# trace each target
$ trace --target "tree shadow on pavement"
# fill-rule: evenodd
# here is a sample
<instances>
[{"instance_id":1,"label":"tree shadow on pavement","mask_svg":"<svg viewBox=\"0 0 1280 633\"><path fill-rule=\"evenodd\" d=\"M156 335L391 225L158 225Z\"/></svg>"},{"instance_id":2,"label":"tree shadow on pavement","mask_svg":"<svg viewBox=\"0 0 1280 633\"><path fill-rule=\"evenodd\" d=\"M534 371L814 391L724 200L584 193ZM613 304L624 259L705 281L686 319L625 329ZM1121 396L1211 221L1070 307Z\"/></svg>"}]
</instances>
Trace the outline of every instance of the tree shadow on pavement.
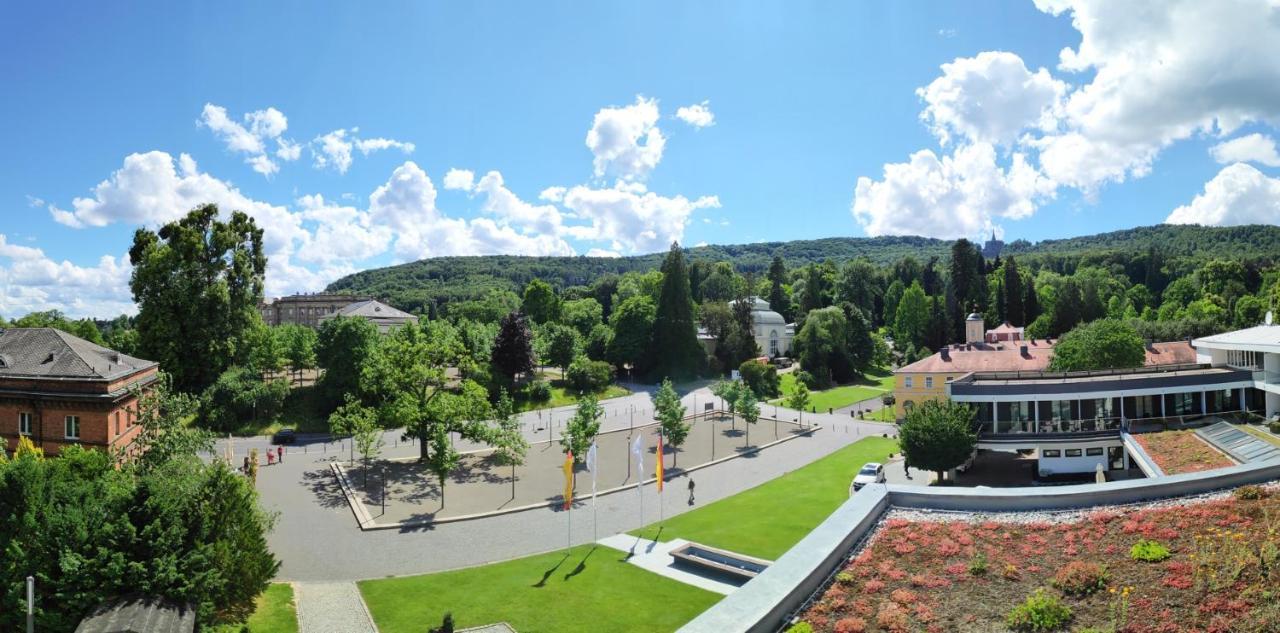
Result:
<instances>
[{"instance_id":1,"label":"tree shadow on pavement","mask_svg":"<svg viewBox=\"0 0 1280 633\"><path fill-rule=\"evenodd\" d=\"M326 466L320 469L303 471L301 484L310 491L321 506L327 508L335 508L347 505L346 495L342 491L334 473L329 467Z\"/></svg>"}]
</instances>

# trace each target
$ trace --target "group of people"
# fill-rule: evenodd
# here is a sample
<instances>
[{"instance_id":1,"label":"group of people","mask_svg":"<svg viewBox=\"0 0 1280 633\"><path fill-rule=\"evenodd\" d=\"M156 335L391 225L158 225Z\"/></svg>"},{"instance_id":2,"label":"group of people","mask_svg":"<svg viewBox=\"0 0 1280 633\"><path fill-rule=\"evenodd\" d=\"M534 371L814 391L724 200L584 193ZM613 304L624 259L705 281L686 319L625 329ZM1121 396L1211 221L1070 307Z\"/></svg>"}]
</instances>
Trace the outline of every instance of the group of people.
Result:
<instances>
[{"instance_id":1,"label":"group of people","mask_svg":"<svg viewBox=\"0 0 1280 633\"><path fill-rule=\"evenodd\" d=\"M284 450L284 446L276 446L274 450L270 448L266 449L267 465L273 465L278 462L283 463ZM245 455L243 463L242 472L247 475L250 470L250 465L251 459L249 455Z\"/></svg>"}]
</instances>

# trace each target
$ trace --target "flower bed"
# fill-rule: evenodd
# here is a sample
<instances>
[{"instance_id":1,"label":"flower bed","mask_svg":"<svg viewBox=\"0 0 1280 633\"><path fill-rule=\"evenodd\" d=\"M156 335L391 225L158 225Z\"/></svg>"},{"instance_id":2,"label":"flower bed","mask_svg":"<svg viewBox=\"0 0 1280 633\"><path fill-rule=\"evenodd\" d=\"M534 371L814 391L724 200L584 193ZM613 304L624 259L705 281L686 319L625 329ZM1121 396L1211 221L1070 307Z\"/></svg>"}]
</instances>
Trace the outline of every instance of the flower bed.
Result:
<instances>
[{"instance_id":1,"label":"flower bed","mask_svg":"<svg viewBox=\"0 0 1280 633\"><path fill-rule=\"evenodd\" d=\"M1123 633L1170 633L1180 631L1276 631L1280 610L1280 498L1249 485L1230 495L1134 508L1114 508L1062 515L1011 515L1001 520L933 519L926 513L891 512L870 540L802 612L800 619L815 631L891 631L1096 630ZM1167 558L1153 543L1167 549Z\"/></svg>"},{"instance_id":2,"label":"flower bed","mask_svg":"<svg viewBox=\"0 0 1280 633\"><path fill-rule=\"evenodd\" d=\"M1209 470L1236 465L1231 459L1196 436L1193 431L1179 430L1140 434L1134 436L1148 454L1166 474L1176 474Z\"/></svg>"}]
</instances>

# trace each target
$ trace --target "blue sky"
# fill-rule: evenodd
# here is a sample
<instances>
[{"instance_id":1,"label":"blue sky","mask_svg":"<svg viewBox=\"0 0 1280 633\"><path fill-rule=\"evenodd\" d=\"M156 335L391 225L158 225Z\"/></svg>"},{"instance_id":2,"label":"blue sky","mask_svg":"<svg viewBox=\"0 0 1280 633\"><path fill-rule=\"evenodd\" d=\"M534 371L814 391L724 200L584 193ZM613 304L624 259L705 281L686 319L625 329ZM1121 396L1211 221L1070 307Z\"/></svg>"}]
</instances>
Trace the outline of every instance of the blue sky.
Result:
<instances>
[{"instance_id":1,"label":"blue sky","mask_svg":"<svg viewBox=\"0 0 1280 633\"><path fill-rule=\"evenodd\" d=\"M0 117L8 150L0 155L0 316L50 308L103 317L130 310L127 253L133 229L174 218L199 199L246 207L268 231L268 293L316 290L345 272L433 255L507 253L629 254L660 249L673 238L691 244L908 233L950 238L998 231L1007 239L1064 237L1169 221L1226 224L1278 221L1280 209L1274 124L1280 120L1280 17L1266 1L1202 7L1199 3L1101 3L1046 0L1003 3L329 3L31 3L11 7L0 28Z\"/></svg>"}]
</instances>

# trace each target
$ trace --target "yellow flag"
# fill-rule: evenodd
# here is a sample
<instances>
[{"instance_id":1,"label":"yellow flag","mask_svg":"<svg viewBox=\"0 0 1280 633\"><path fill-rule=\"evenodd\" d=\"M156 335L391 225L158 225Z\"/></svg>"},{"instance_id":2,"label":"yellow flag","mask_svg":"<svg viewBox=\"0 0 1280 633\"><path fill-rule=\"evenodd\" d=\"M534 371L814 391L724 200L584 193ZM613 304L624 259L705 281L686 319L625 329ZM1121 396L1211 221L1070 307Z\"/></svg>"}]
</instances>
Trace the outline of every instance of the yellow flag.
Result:
<instances>
[{"instance_id":1,"label":"yellow flag","mask_svg":"<svg viewBox=\"0 0 1280 633\"><path fill-rule=\"evenodd\" d=\"M659 434L657 446L657 463L656 468L657 490L660 494L663 490L664 484L664 455L663 438L662 434Z\"/></svg>"},{"instance_id":2,"label":"yellow flag","mask_svg":"<svg viewBox=\"0 0 1280 633\"><path fill-rule=\"evenodd\" d=\"M563 467L565 478L564 507L565 511L571 508L573 495L574 459L571 451L566 454L566 458Z\"/></svg>"}]
</instances>

